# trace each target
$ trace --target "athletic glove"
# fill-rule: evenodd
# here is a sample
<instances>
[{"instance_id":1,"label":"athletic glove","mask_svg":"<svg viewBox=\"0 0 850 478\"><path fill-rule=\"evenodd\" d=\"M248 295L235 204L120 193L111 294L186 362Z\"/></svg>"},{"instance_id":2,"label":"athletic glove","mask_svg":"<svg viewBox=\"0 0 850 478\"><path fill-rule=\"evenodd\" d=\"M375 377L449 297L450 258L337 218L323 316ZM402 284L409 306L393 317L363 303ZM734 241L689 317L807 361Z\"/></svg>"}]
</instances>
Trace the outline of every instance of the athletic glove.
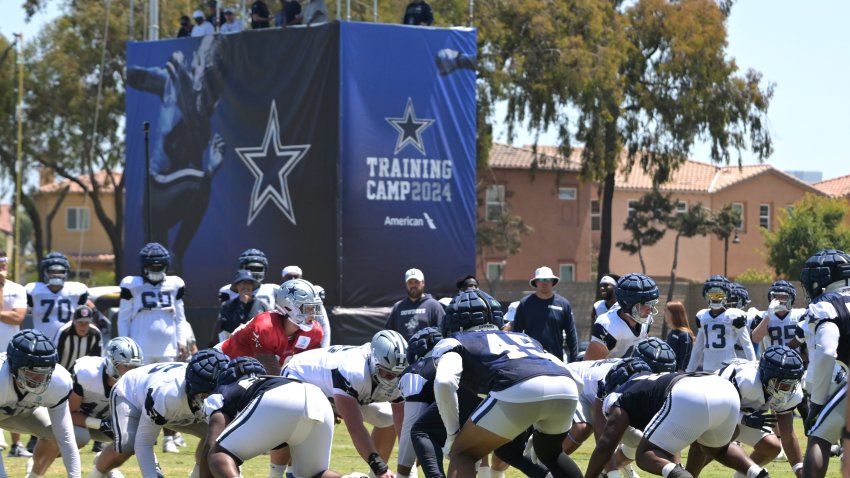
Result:
<instances>
[{"instance_id":1,"label":"athletic glove","mask_svg":"<svg viewBox=\"0 0 850 478\"><path fill-rule=\"evenodd\" d=\"M759 429L768 433L772 433L772 427L777 424L777 419L776 415L767 411L758 411L751 414L744 415L741 423L751 428Z\"/></svg>"},{"instance_id":2,"label":"athletic glove","mask_svg":"<svg viewBox=\"0 0 850 478\"><path fill-rule=\"evenodd\" d=\"M102 420L98 429L100 431L109 437L109 438L114 440L114 431L112 427L111 420Z\"/></svg>"}]
</instances>

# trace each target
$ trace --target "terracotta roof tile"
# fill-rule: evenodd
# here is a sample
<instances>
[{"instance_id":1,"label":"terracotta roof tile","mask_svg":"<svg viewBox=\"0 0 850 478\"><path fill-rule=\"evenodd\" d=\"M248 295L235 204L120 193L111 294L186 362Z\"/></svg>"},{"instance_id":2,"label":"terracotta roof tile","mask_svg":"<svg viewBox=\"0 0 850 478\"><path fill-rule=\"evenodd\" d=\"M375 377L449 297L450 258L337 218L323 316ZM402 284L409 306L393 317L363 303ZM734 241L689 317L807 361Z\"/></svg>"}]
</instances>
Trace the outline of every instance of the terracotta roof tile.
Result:
<instances>
[{"instance_id":1,"label":"terracotta roof tile","mask_svg":"<svg viewBox=\"0 0 850 478\"><path fill-rule=\"evenodd\" d=\"M39 192L46 193L57 192L68 185L70 193L80 193L84 192L80 186L68 179L63 180L40 186ZM95 181L104 188L101 190L105 193L109 193L113 191L112 182L108 180L107 173L104 171L95 172ZM78 178L88 189L91 183L87 175L78 176ZM115 183L120 181L122 172L112 172Z\"/></svg>"},{"instance_id":2,"label":"terracotta roof tile","mask_svg":"<svg viewBox=\"0 0 850 478\"><path fill-rule=\"evenodd\" d=\"M500 169L529 169L535 157L532 147L518 147L500 143L493 143L490 151L489 162L489 167ZM539 169L548 170L578 171L580 166L578 158L579 150L574 149L572 160L566 160L558 153L556 147L538 146L537 156Z\"/></svg>"},{"instance_id":3,"label":"terracotta roof tile","mask_svg":"<svg viewBox=\"0 0 850 478\"><path fill-rule=\"evenodd\" d=\"M85 263L114 263L115 259L114 254L110 253L84 253L80 255L74 253L70 253L66 256L73 261L79 261Z\"/></svg>"},{"instance_id":4,"label":"terracotta roof tile","mask_svg":"<svg viewBox=\"0 0 850 478\"><path fill-rule=\"evenodd\" d=\"M841 197L850 195L850 175L847 175L815 183L813 186L827 195L835 197Z\"/></svg>"}]
</instances>

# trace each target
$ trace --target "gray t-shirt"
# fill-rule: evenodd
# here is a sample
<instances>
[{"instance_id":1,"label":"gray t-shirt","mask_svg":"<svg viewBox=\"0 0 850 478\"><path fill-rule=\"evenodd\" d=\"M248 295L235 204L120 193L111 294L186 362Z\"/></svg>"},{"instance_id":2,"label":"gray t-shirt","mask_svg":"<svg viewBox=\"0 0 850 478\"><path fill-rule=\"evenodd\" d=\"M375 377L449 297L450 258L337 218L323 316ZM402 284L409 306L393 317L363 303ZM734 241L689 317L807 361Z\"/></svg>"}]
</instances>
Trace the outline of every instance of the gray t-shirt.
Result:
<instances>
[{"instance_id":1,"label":"gray t-shirt","mask_svg":"<svg viewBox=\"0 0 850 478\"><path fill-rule=\"evenodd\" d=\"M442 305L429 294L423 294L421 298L415 302L406 297L395 304L386 323L385 328L391 330L398 331L407 341L417 331L427 327L435 327L440 325L443 319L445 313Z\"/></svg>"}]
</instances>

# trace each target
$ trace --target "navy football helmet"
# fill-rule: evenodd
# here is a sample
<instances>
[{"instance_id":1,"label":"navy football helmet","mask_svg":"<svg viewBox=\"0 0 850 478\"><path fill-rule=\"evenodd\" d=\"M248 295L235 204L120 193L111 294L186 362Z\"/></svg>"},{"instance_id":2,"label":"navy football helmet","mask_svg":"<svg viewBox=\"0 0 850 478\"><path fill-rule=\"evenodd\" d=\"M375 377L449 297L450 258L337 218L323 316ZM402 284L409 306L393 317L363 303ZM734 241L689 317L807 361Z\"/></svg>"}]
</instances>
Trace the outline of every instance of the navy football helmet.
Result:
<instances>
[{"instance_id":1,"label":"navy football helmet","mask_svg":"<svg viewBox=\"0 0 850 478\"><path fill-rule=\"evenodd\" d=\"M253 248L242 251L239 257L239 269L249 270L254 278L259 281L263 282L265 274L268 268L268 261L266 256L263 251Z\"/></svg>"},{"instance_id":2,"label":"navy football helmet","mask_svg":"<svg viewBox=\"0 0 850 478\"><path fill-rule=\"evenodd\" d=\"M718 310L726 307L726 302L731 292L731 284L727 278L721 275L713 275L703 283L703 296L708 303L710 309Z\"/></svg>"},{"instance_id":3,"label":"navy football helmet","mask_svg":"<svg viewBox=\"0 0 850 478\"><path fill-rule=\"evenodd\" d=\"M412 364L418 360L426 356L443 337L439 328L435 327L429 327L418 330L408 341L407 356L408 363Z\"/></svg>"},{"instance_id":4,"label":"navy football helmet","mask_svg":"<svg viewBox=\"0 0 850 478\"><path fill-rule=\"evenodd\" d=\"M7 358L14 381L20 391L24 391L40 395L46 391L50 383L51 377L58 360L58 356L56 348L52 341L40 331L33 329L25 329L16 333L10 340L7 346Z\"/></svg>"},{"instance_id":5,"label":"navy football helmet","mask_svg":"<svg viewBox=\"0 0 850 478\"><path fill-rule=\"evenodd\" d=\"M778 311L786 311L791 309L796 299L796 288L789 282L784 280L780 280L773 283L768 290L768 303L772 302L773 300L777 300L778 304L775 310Z\"/></svg>"},{"instance_id":6,"label":"navy football helmet","mask_svg":"<svg viewBox=\"0 0 850 478\"><path fill-rule=\"evenodd\" d=\"M193 405L195 409L200 409L204 400L208 394L212 393L216 386L219 374L228 365L229 361L228 357L220 351L213 348L208 348L200 351L192 356L187 365L185 377L185 386L189 401Z\"/></svg>"},{"instance_id":7,"label":"navy football helmet","mask_svg":"<svg viewBox=\"0 0 850 478\"><path fill-rule=\"evenodd\" d=\"M787 403L794 393L805 371L805 367L799 354L788 346L780 345L773 345L766 349L759 362L760 377L768 400L768 405L772 408L782 411L782 404Z\"/></svg>"},{"instance_id":8,"label":"navy football helmet","mask_svg":"<svg viewBox=\"0 0 850 478\"><path fill-rule=\"evenodd\" d=\"M242 378L267 374L266 368L255 358L243 356L244 357L238 357L230 361L220 373L217 379L217 387L222 387L236 382L242 379Z\"/></svg>"},{"instance_id":9,"label":"navy football helmet","mask_svg":"<svg viewBox=\"0 0 850 478\"><path fill-rule=\"evenodd\" d=\"M171 257L169 251L159 243L153 242L147 244L141 249L139 254L142 272L142 276L152 283L158 283L163 281L171 261Z\"/></svg>"},{"instance_id":10,"label":"navy football helmet","mask_svg":"<svg viewBox=\"0 0 850 478\"><path fill-rule=\"evenodd\" d=\"M622 277L617 281L616 292L617 301L623 311L631 315L632 318L639 323L644 324L651 323L654 315L657 314L656 306L659 296L659 290L655 282L650 278L642 274L635 273L631 273ZM641 306L648 306L648 310L641 310Z\"/></svg>"},{"instance_id":11,"label":"navy football helmet","mask_svg":"<svg viewBox=\"0 0 850 478\"><path fill-rule=\"evenodd\" d=\"M70 262L64 254L53 251L44 256L39 265L41 278L44 283L50 286L62 286L70 269Z\"/></svg>"},{"instance_id":12,"label":"navy football helmet","mask_svg":"<svg viewBox=\"0 0 850 478\"><path fill-rule=\"evenodd\" d=\"M731 308L738 308L743 309L750 302L749 293L745 286L739 283L730 283L730 292L725 304Z\"/></svg>"},{"instance_id":13,"label":"navy football helmet","mask_svg":"<svg viewBox=\"0 0 850 478\"><path fill-rule=\"evenodd\" d=\"M654 373L674 372L676 369L676 355L670 345L656 337L652 337L639 341L633 349L632 357L639 358L648 364Z\"/></svg>"},{"instance_id":14,"label":"navy football helmet","mask_svg":"<svg viewBox=\"0 0 850 478\"><path fill-rule=\"evenodd\" d=\"M803 266L800 280L809 298L813 299L824 293L850 285L850 256L843 251L831 249L821 251L810 257Z\"/></svg>"},{"instance_id":15,"label":"navy football helmet","mask_svg":"<svg viewBox=\"0 0 850 478\"><path fill-rule=\"evenodd\" d=\"M500 329L503 324L503 315L501 304L487 293L479 289L474 289L461 292L453 298L446 310L446 314L442 323L442 336L447 337L454 333L485 328L492 329Z\"/></svg>"},{"instance_id":16,"label":"navy football helmet","mask_svg":"<svg viewBox=\"0 0 850 478\"><path fill-rule=\"evenodd\" d=\"M604 383L604 397L612 392L617 388L627 382L631 377L640 373L652 373L652 369L646 362L639 358L631 357L624 359L612 367L605 376Z\"/></svg>"}]
</instances>

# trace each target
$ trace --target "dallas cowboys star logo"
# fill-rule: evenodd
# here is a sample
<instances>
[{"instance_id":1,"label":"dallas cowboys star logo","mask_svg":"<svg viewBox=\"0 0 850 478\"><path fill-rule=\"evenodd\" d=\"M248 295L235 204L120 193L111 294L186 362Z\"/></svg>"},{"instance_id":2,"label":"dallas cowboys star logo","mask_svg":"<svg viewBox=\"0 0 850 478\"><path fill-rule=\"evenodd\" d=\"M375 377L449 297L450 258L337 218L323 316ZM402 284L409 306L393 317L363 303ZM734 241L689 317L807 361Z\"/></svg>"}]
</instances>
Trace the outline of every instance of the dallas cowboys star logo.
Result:
<instances>
[{"instance_id":1,"label":"dallas cowboys star logo","mask_svg":"<svg viewBox=\"0 0 850 478\"><path fill-rule=\"evenodd\" d=\"M385 118L386 121L398 131L399 135L395 149L394 154L398 154L405 146L410 145L414 147L424 155L426 154L425 148L421 136L422 132L434 122L434 119L428 119L416 118L412 100L409 96L403 118Z\"/></svg>"},{"instance_id":2,"label":"dallas cowboys star logo","mask_svg":"<svg viewBox=\"0 0 850 478\"><path fill-rule=\"evenodd\" d=\"M271 200L295 226L296 222L287 180L288 176L310 149L311 145L290 145L284 146L281 142L279 121L275 102L273 99L268 121L263 140L261 146L235 148L236 152L255 178L254 185L252 191L247 226L251 224L266 204Z\"/></svg>"}]
</instances>

